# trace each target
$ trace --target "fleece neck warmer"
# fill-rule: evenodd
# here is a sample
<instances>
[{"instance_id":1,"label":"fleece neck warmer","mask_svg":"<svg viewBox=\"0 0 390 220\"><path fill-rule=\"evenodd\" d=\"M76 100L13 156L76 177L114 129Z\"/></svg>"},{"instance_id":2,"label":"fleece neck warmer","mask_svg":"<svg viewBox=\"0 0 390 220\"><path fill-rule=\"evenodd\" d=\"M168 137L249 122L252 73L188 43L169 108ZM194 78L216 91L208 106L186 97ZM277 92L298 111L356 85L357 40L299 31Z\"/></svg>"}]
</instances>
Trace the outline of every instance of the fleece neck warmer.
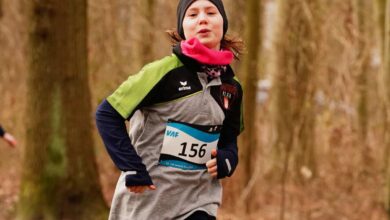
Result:
<instances>
[{"instance_id":1,"label":"fleece neck warmer","mask_svg":"<svg viewBox=\"0 0 390 220\"><path fill-rule=\"evenodd\" d=\"M206 73L212 78L218 77L224 72L226 71L226 66L230 64L234 57L232 52L228 50L223 50L219 51L213 50L208 48L202 44L200 42L197 38L193 38L185 41L182 41L180 45L182 53L187 56L197 61L202 64L201 69Z\"/></svg>"}]
</instances>

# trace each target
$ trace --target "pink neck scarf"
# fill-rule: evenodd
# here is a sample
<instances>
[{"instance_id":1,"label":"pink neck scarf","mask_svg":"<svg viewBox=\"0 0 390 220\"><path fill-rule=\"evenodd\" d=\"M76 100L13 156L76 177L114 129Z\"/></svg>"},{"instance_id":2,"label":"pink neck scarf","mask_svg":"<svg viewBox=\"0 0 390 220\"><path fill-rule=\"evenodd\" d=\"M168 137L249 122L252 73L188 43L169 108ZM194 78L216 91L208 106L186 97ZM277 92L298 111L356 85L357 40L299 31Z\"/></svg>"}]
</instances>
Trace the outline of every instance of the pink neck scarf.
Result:
<instances>
[{"instance_id":1,"label":"pink neck scarf","mask_svg":"<svg viewBox=\"0 0 390 220\"><path fill-rule=\"evenodd\" d=\"M184 41L181 42L181 49L183 54L196 60L202 64L211 65L227 65L231 63L234 57L232 52L228 50L224 50L218 51L210 49L205 46L196 38L191 38L191 39Z\"/></svg>"}]
</instances>

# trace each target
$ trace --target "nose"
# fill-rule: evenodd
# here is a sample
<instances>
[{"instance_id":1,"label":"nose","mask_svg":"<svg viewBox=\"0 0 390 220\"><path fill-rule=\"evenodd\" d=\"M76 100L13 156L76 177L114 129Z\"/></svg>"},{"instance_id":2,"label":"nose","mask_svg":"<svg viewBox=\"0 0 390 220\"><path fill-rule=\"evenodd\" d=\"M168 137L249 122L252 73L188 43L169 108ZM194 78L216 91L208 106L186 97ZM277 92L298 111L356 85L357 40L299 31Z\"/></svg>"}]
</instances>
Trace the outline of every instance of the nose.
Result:
<instances>
[{"instance_id":1,"label":"nose","mask_svg":"<svg viewBox=\"0 0 390 220\"><path fill-rule=\"evenodd\" d=\"M199 24L207 24L208 22L208 18L206 13L204 12L203 12L199 14Z\"/></svg>"}]
</instances>

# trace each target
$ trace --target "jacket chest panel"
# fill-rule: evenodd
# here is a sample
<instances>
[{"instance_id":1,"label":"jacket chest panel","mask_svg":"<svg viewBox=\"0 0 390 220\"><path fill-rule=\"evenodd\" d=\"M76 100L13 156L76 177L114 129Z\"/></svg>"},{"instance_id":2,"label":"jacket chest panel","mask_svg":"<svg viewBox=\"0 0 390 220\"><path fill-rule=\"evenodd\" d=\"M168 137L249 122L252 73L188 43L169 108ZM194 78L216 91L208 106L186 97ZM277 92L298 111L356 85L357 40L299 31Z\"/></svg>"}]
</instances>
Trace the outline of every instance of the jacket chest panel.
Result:
<instances>
[{"instance_id":1,"label":"jacket chest panel","mask_svg":"<svg viewBox=\"0 0 390 220\"><path fill-rule=\"evenodd\" d=\"M171 81L160 91L171 98L166 97L169 101L151 106L145 109L146 110L151 113L156 113L163 121L167 121L168 119L190 123L199 124L222 124L225 116L223 111L220 106L212 96L210 91L212 87L219 87L220 82L218 79L207 84L207 76L203 76L199 72L199 77L193 78L188 78L182 77Z\"/></svg>"}]
</instances>

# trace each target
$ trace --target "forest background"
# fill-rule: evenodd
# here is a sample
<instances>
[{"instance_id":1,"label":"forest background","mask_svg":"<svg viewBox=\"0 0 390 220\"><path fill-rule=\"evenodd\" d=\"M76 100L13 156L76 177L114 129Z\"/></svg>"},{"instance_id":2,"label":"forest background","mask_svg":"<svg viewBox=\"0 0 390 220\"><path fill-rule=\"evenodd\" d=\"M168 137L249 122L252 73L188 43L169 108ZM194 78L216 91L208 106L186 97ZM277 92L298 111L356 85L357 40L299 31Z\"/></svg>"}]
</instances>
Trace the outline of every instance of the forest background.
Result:
<instances>
[{"instance_id":1,"label":"forest background","mask_svg":"<svg viewBox=\"0 0 390 220\"><path fill-rule=\"evenodd\" d=\"M222 219L355 220L369 220L389 219L390 183L390 87L390 0L224 0L229 19L229 33L243 38L247 46L245 56L233 66L245 90L245 131L240 138L240 164L234 176L224 180L224 200L218 218ZM2 106L0 121L5 129L17 137L19 144L14 150L0 141L0 219L105 219L119 172L109 158L94 125L94 112L98 104L130 75L136 73L145 63L171 54L171 46L165 31L176 26L176 0L118 0L114 1L88 0L50 1L0 0L0 102Z\"/></svg>"}]
</instances>

